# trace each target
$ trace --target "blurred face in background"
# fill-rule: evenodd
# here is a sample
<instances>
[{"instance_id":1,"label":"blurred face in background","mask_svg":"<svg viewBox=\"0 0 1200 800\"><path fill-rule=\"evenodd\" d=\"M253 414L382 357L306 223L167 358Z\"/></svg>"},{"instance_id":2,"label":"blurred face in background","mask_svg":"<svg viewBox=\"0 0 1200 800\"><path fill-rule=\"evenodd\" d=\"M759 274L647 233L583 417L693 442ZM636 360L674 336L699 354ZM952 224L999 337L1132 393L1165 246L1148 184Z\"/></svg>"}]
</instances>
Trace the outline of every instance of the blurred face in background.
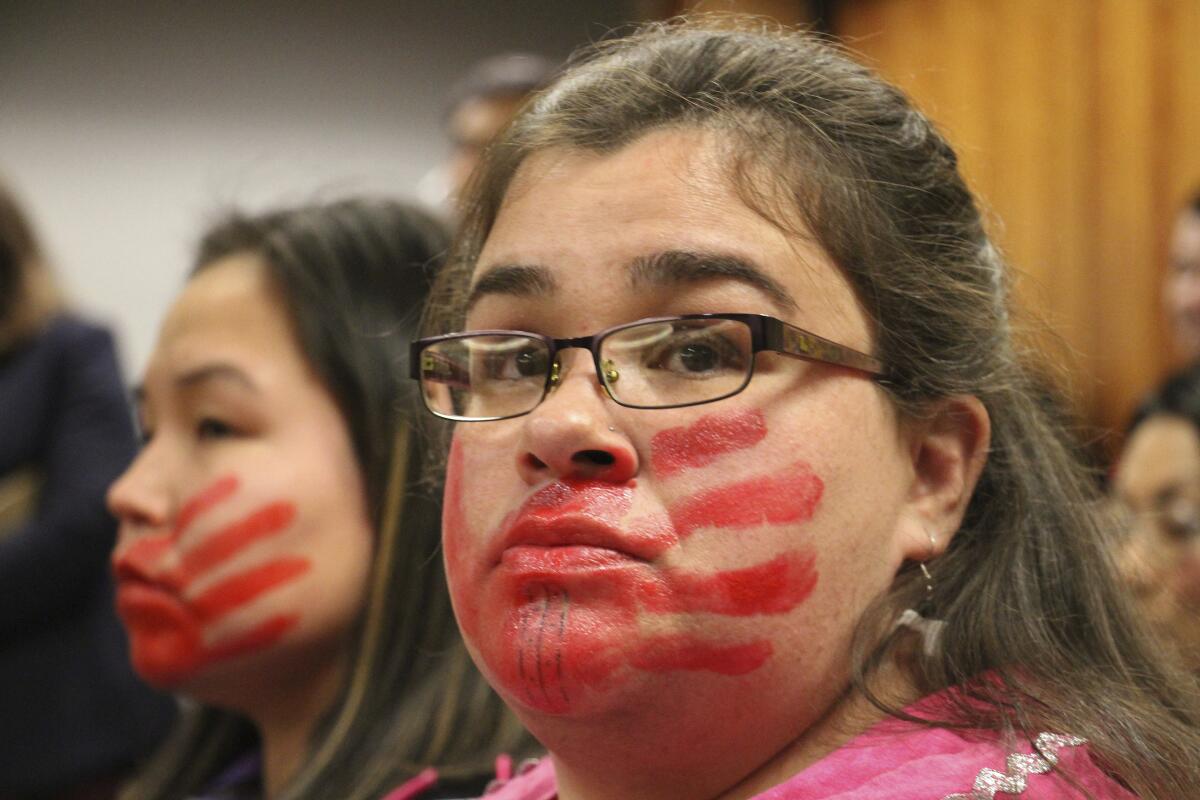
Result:
<instances>
[{"instance_id":1,"label":"blurred face in background","mask_svg":"<svg viewBox=\"0 0 1200 800\"><path fill-rule=\"evenodd\" d=\"M312 681L335 687L349 631L361 608L374 543L360 468L339 409L299 349L283 301L262 264L252 256L232 256L207 267L191 280L166 318L140 390L139 414L146 443L137 459L109 491L109 507L121 522L113 563L118 582L118 610L129 634L133 665L148 682L241 710L276 691Z\"/></svg>"},{"instance_id":2,"label":"blurred face in background","mask_svg":"<svg viewBox=\"0 0 1200 800\"><path fill-rule=\"evenodd\" d=\"M452 142L453 150L448 166L450 187L453 201L457 203L469 178L478 164L487 145L505 128L528 97L529 93L507 93L503 94L470 97L455 108L447 122L447 132Z\"/></svg>"},{"instance_id":3,"label":"blurred face in background","mask_svg":"<svg viewBox=\"0 0 1200 800\"><path fill-rule=\"evenodd\" d=\"M1200 434L1189 420L1168 413L1149 418L1134 430L1122 455L1116 480L1117 497L1131 513L1130 533L1119 555L1119 567L1150 622L1169 641L1180 648L1192 668L1200 668Z\"/></svg>"},{"instance_id":4,"label":"blurred face in background","mask_svg":"<svg viewBox=\"0 0 1200 800\"><path fill-rule=\"evenodd\" d=\"M1169 272L1164 288L1164 304L1179 355L1186 361L1200 360L1200 213L1187 209L1179 215L1174 226L1170 243Z\"/></svg>"}]
</instances>

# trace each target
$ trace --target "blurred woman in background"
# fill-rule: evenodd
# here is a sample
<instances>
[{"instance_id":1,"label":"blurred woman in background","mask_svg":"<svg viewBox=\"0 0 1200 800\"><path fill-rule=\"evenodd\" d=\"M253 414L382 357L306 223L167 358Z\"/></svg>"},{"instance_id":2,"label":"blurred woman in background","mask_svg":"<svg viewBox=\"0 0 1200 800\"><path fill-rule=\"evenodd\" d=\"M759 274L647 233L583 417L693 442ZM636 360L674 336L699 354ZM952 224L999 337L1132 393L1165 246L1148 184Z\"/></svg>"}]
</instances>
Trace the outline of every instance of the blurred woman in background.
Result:
<instances>
[{"instance_id":1,"label":"blurred woman in background","mask_svg":"<svg viewBox=\"0 0 1200 800\"><path fill-rule=\"evenodd\" d=\"M165 320L138 395L143 451L109 493L109 506L122 522L113 561L119 582L118 607L131 636L133 665L147 680L196 701L175 738L127 795L136 798L373 798L402 782L396 797L460 796L483 787L498 753L520 749L524 734L468 662L457 636L438 559L438 505L412 484L423 449L409 427L411 391L402 389L405 349L445 243L443 230L423 213L389 201L351 200L224 220L204 236L191 278Z\"/></svg>"},{"instance_id":2,"label":"blurred woman in background","mask_svg":"<svg viewBox=\"0 0 1200 800\"><path fill-rule=\"evenodd\" d=\"M1200 365L1194 365L1171 376L1134 414L1114 481L1115 496L1130 514L1128 536L1119 553L1119 564L1147 619L1193 671L1200 672Z\"/></svg>"},{"instance_id":3,"label":"blurred woman in background","mask_svg":"<svg viewBox=\"0 0 1200 800\"><path fill-rule=\"evenodd\" d=\"M106 561L115 538L116 524L104 507L104 489L127 466L135 451L133 426L110 332L66 310L30 223L12 195L0 185L0 687L0 797L110 798L119 778L157 743L175 715L171 699L154 694L133 675L125 655L125 638L112 607L113 588Z\"/></svg>"}]
</instances>

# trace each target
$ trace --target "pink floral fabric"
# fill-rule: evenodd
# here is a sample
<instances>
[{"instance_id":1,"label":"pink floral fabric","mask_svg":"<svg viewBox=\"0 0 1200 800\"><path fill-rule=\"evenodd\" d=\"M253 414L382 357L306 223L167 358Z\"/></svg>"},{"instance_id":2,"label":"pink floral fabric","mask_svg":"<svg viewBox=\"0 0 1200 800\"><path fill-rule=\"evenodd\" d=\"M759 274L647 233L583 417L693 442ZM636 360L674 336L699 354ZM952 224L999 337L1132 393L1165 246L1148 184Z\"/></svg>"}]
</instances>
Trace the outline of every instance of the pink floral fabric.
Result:
<instances>
[{"instance_id":1,"label":"pink floral fabric","mask_svg":"<svg viewBox=\"0 0 1200 800\"><path fill-rule=\"evenodd\" d=\"M993 734L918 727L888 718L788 780L756 796L753 800L1083 800L1089 791L1095 800L1138 800L1135 796L1102 770L1091 758L1083 739L1051 733L1006 748ZM555 800L557 796L552 758L547 756L486 796L486 800ZM1079 788L1066 779L1062 773L1069 773Z\"/></svg>"}]
</instances>

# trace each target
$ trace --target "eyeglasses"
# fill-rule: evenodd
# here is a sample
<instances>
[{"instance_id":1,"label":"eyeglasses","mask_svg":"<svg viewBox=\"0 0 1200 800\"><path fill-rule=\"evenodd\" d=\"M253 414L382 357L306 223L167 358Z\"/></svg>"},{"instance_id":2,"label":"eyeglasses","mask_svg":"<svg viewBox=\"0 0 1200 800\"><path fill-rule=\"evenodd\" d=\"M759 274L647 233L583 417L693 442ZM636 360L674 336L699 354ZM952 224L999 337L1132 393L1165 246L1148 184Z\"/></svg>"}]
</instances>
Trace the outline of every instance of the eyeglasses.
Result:
<instances>
[{"instance_id":1,"label":"eyeglasses","mask_svg":"<svg viewBox=\"0 0 1200 800\"><path fill-rule=\"evenodd\" d=\"M619 405L641 409L677 408L713 402L739 393L751 382L757 352L771 351L811 361L847 367L877 379L884 376L882 361L828 340L770 316L751 314L695 314L642 320L606 329L592 336L558 339L521 331L481 330L420 339L411 344L411 377L420 381L425 405L436 416L455 421L488 421L512 418L531 412L564 377L559 352L573 347L590 350L600 381L610 398Z\"/></svg>"}]
</instances>

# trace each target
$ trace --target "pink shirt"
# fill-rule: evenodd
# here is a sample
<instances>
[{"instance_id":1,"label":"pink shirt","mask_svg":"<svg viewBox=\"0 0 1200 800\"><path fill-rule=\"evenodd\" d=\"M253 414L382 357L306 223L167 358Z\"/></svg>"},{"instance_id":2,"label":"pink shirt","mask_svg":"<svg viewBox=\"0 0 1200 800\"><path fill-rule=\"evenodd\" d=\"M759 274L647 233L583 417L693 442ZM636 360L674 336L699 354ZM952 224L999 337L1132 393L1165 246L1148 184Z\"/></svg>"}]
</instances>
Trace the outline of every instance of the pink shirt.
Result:
<instances>
[{"instance_id":1,"label":"pink shirt","mask_svg":"<svg viewBox=\"0 0 1200 800\"><path fill-rule=\"evenodd\" d=\"M756 796L753 800L991 800L1081 800L1087 796L1050 768L1056 762L1097 800L1137 800L1134 795L1101 770L1091 759L1084 741L1074 737L1043 734L1024 746L1006 750L994 736L939 728L918 728L888 718L788 780ZM553 763L549 756L486 795L487 800L554 800L557 796Z\"/></svg>"}]
</instances>

